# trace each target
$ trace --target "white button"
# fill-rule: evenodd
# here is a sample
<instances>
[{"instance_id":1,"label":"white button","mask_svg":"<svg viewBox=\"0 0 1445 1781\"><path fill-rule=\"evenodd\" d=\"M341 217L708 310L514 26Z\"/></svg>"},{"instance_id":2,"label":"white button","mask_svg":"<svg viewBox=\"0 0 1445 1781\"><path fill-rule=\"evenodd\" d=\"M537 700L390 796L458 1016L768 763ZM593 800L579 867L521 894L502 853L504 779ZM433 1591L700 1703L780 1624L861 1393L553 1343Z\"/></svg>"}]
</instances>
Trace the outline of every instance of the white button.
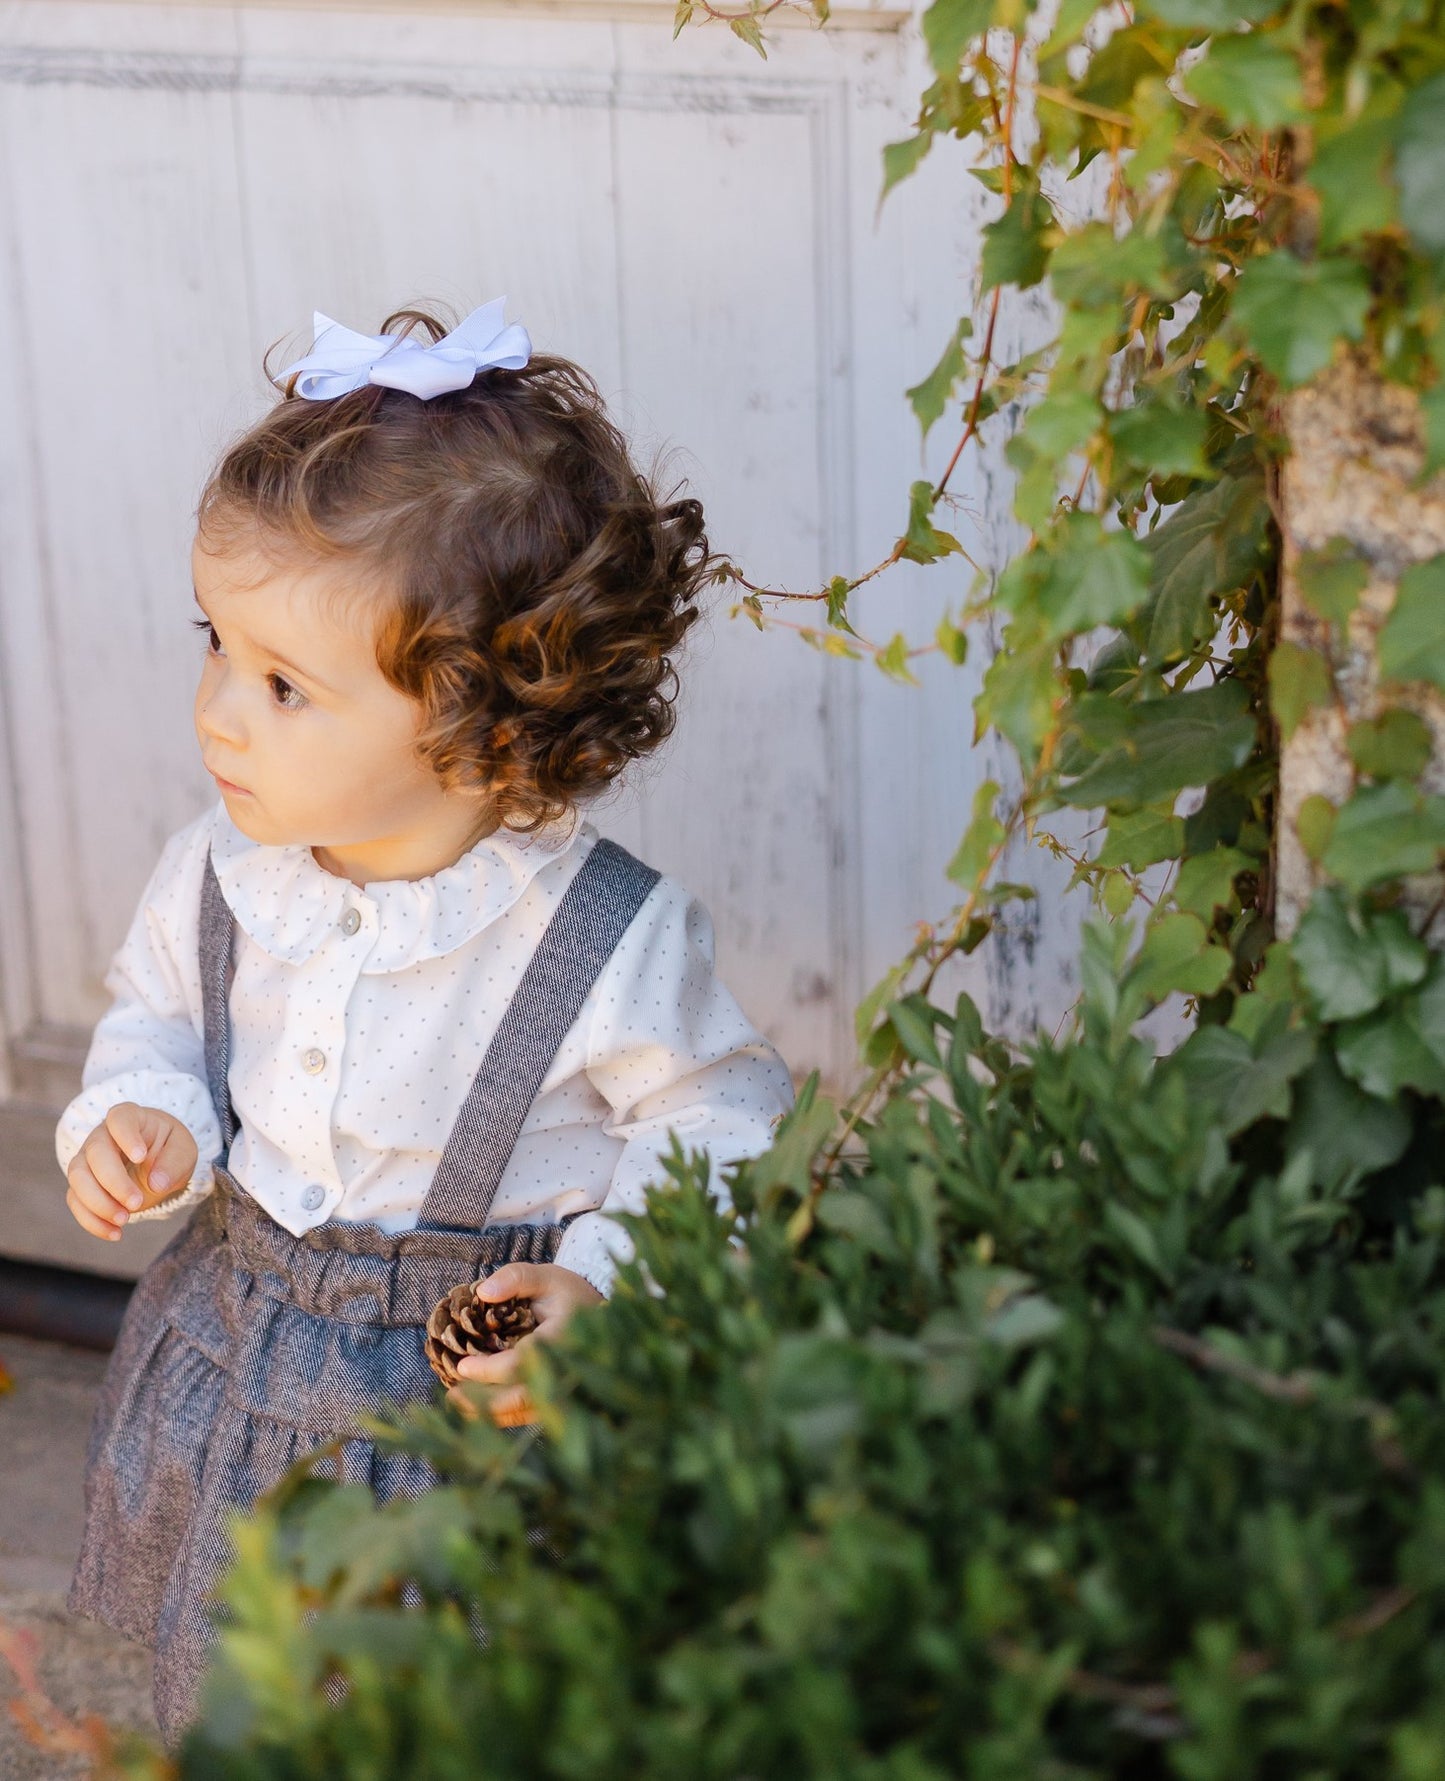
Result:
<instances>
[{"instance_id":1,"label":"white button","mask_svg":"<svg viewBox=\"0 0 1445 1781\"><path fill-rule=\"evenodd\" d=\"M317 1074L325 1069L327 1060L326 1055L322 1050L314 1047L305 1051L301 1057L302 1066L308 1073Z\"/></svg>"},{"instance_id":2,"label":"white button","mask_svg":"<svg viewBox=\"0 0 1445 1781\"><path fill-rule=\"evenodd\" d=\"M354 908L347 908L341 919L340 925L342 930L346 935L351 936L357 932L361 924L361 914Z\"/></svg>"},{"instance_id":3,"label":"white button","mask_svg":"<svg viewBox=\"0 0 1445 1781\"><path fill-rule=\"evenodd\" d=\"M321 1185L313 1183L307 1186L301 1196L301 1202L304 1209L311 1211L318 1209L323 1203L326 1197L325 1189Z\"/></svg>"}]
</instances>

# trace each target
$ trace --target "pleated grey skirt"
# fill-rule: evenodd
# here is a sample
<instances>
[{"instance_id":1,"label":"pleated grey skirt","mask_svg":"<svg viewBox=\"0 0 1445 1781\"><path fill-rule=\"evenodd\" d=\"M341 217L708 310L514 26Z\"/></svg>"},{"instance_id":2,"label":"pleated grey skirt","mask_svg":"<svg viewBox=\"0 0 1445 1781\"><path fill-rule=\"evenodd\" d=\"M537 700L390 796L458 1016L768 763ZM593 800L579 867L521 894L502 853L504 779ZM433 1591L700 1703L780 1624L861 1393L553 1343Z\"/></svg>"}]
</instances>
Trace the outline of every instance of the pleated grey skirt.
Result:
<instances>
[{"instance_id":1,"label":"pleated grey skirt","mask_svg":"<svg viewBox=\"0 0 1445 1781\"><path fill-rule=\"evenodd\" d=\"M357 1425L360 1417L433 1397L437 1386L423 1355L423 1324L436 1302L460 1281L481 1278L510 1261L550 1262L562 1235L562 1225L499 1225L476 1231L419 1230L388 1236L374 1226L331 1222L295 1238L221 1173L214 1193L146 1272L134 1293L104 1381L88 1452L85 1533L68 1605L156 1648L155 1705L164 1736L174 1740L192 1716L212 1637L210 1593L230 1554L226 1518L275 1485L295 1460L333 1442L340 1448L316 1465L320 1474L370 1486L379 1500L420 1493L435 1481L429 1465L413 1455L378 1450Z\"/></svg>"}]
</instances>

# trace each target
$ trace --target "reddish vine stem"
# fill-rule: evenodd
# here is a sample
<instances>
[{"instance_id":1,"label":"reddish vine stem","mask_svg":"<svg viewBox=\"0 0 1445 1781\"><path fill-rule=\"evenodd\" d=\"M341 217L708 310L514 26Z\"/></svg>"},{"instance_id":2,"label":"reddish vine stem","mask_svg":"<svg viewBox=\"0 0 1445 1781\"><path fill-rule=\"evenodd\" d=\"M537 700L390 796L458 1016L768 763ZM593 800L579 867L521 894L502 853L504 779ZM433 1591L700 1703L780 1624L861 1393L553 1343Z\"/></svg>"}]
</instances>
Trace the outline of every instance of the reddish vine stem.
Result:
<instances>
[{"instance_id":1,"label":"reddish vine stem","mask_svg":"<svg viewBox=\"0 0 1445 1781\"><path fill-rule=\"evenodd\" d=\"M1002 286L995 286L991 298L978 375L965 420L963 431L946 468L932 493L935 504L942 497L964 450L977 433L982 402L986 389L988 374L992 366L992 350L1002 291Z\"/></svg>"}]
</instances>

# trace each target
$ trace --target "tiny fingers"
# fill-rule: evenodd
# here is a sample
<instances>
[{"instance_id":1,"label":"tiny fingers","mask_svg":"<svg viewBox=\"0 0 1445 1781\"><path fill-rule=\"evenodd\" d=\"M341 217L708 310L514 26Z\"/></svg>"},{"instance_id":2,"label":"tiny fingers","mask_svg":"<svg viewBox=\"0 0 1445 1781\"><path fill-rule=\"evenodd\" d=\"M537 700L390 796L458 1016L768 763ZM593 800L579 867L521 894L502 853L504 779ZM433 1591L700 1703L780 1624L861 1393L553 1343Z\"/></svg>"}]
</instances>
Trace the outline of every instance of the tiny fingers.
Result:
<instances>
[{"instance_id":1,"label":"tiny fingers","mask_svg":"<svg viewBox=\"0 0 1445 1781\"><path fill-rule=\"evenodd\" d=\"M163 1196L189 1181L195 1169L198 1153L194 1138L185 1126L177 1122L168 1131L158 1152L146 1172L146 1186L154 1196Z\"/></svg>"},{"instance_id":2,"label":"tiny fingers","mask_svg":"<svg viewBox=\"0 0 1445 1781\"><path fill-rule=\"evenodd\" d=\"M457 1362L457 1371L465 1379L492 1385L502 1384L512 1379L516 1372L518 1361L515 1349L507 1349L494 1354L473 1354L465 1356Z\"/></svg>"},{"instance_id":3,"label":"tiny fingers","mask_svg":"<svg viewBox=\"0 0 1445 1781\"><path fill-rule=\"evenodd\" d=\"M523 1426L536 1421L535 1405L524 1387L516 1386L494 1393L488 1403L487 1407L494 1425L501 1427Z\"/></svg>"},{"instance_id":4,"label":"tiny fingers","mask_svg":"<svg viewBox=\"0 0 1445 1781\"><path fill-rule=\"evenodd\" d=\"M119 1240L126 1213L115 1205L87 1172L82 1169L74 1173L67 1190L66 1203L77 1223L91 1235L111 1241Z\"/></svg>"},{"instance_id":5,"label":"tiny fingers","mask_svg":"<svg viewBox=\"0 0 1445 1781\"><path fill-rule=\"evenodd\" d=\"M131 1174L126 1161L107 1127L98 1127L85 1142L81 1154L86 1169L103 1191L120 1207L136 1210L143 1204L143 1193Z\"/></svg>"},{"instance_id":6,"label":"tiny fingers","mask_svg":"<svg viewBox=\"0 0 1445 1781\"><path fill-rule=\"evenodd\" d=\"M535 1407L526 1387L519 1385L491 1385L484 1393L477 1390L475 1373L470 1373L464 1383L449 1388L445 1394L447 1402L468 1420L476 1420L485 1412L496 1427L522 1426L536 1421ZM494 1359L503 1357L469 1357L473 1359Z\"/></svg>"},{"instance_id":7,"label":"tiny fingers","mask_svg":"<svg viewBox=\"0 0 1445 1781\"><path fill-rule=\"evenodd\" d=\"M476 1393L467 1391L461 1386L453 1386L446 1391L445 1396L448 1403L468 1420L476 1420L480 1414L480 1407Z\"/></svg>"},{"instance_id":8,"label":"tiny fingers","mask_svg":"<svg viewBox=\"0 0 1445 1781\"><path fill-rule=\"evenodd\" d=\"M526 1263L508 1263L477 1283L474 1289L476 1297L485 1302L495 1302L513 1297L534 1299L545 1288L546 1276L537 1265Z\"/></svg>"},{"instance_id":9,"label":"tiny fingers","mask_svg":"<svg viewBox=\"0 0 1445 1781\"><path fill-rule=\"evenodd\" d=\"M125 1158L136 1164L144 1162L148 1149L148 1141L144 1128L144 1110L134 1102L121 1102L112 1107L105 1116L103 1127Z\"/></svg>"}]
</instances>

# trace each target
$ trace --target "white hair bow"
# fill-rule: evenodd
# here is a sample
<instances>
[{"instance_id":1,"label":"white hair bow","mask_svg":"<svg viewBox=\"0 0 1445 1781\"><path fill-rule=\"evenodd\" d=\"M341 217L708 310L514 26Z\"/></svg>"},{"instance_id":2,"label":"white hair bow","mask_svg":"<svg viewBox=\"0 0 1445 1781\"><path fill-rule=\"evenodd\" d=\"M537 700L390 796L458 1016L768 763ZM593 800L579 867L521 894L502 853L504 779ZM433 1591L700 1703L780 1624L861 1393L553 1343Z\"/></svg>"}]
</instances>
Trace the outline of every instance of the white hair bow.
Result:
<instances>
[{"instance_id":1,"label":"white hair bow","mask_svg":"<svg viewBox=\"0 0 1445 1781\"><path fill-rule=\"evenodd\" d=\"M349 329L317 311L314 316L314 337L311 352L281 372L275 380L279 384L296 375L295 394L313 400L327 400L371 383L408 392L424 400L469 386L479 371L492 368L520 369L527 364L533 346L521 324L504 325L505 296L475 309L451 332L432 345L423 346L410 337L397 334L368 336Z\"/></svg>"}]
</instances>

